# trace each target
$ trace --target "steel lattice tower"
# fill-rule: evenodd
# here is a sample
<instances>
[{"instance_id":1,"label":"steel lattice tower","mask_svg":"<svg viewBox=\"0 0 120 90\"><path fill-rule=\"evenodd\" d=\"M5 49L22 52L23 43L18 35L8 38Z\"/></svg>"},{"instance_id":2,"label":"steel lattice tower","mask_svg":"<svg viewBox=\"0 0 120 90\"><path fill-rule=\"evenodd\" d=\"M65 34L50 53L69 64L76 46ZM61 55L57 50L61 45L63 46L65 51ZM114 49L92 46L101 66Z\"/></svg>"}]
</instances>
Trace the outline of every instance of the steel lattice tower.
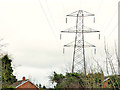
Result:
<instances>
[{"instance_id":1,"label":"steel lattice tower","mask_svg":"<svg viewBox=\"0 0 120 90\"><path fill-rule=\"evenodd\" d=\"M79 11L76 11L68 15L65 16L69 17L67 16L72 17L76 17L76 26L69 28L63 31L60 32L63 33L74 33L75 35L75 40L72 42L65 45L63 46L66 47L74 47L73 57L72 68L72 73L76 70L80 72L84 72L85 75L86 73L86 67L85 52L85 48L88 47L95 47L95 45L93 45L85 41L84 34L84 33L88 33L99 32L101 31L97 31L91 28L89 28L85 26L84 25L84 18L90 16L95 16L95 15L88 12L81 10L77 10ZM67 19L66 17L66 21L67 23ZM60 33L60 37L61 39L61 35ZM99 33L99 37L100 39L100 35ZM95 23L95 20L94 21Z\"/></svg>"}]
</instances>

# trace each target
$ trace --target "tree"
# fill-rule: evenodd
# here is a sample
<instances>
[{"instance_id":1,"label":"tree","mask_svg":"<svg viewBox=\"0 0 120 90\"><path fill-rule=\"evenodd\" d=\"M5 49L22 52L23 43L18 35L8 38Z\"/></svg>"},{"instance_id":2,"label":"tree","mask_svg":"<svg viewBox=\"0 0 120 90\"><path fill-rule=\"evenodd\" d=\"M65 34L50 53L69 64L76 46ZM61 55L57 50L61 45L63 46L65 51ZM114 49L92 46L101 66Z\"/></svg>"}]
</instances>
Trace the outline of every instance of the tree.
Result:
<instances>
[{"instance_id":1,"label":"tree","mask_svg":"<svg viewBox=\"0 0 120 90\"><path fill-rule=\"evenodd\" d=\"M13 75L13 70L11 66L12 60L7 56L9 55L5 55L1 58L2 64L2 79L3 87L6 86L10 85L17 81L16 76Z\"/></svg>"},{"instance_id":2,"label":"tree","mask_svg":"<svg viewBox=\"0 0 120 90\"><path fill-rule=\"evenodd\" d=\"M41 84L40 83L38 87L39 87L40 90L41 88Z\"/></svg>"},{"instance_id":3,"label":"tree","mask_svg":"<svg viewBox=\"0 0 120 90\"><path fill-rule=\"evenodd\" d=\"M102 88L102 85L104 74L101 72L96 73L98 72L95 73L88 73L88 75L86 75L82 73L66 73L66 75L61 74L57 74L55 71L52 77L51 75L51 80L52 82L56 82L56 84L55 88Z\"/></svg>"},{"instance_id":4,"label":"tree","mask_svg":"<svg viewBox=\"0 0 120 90\"><path fill-rule=\"evenodd\" d=\"M36 85L39 89L40 90L42 85L40 84L36 84Z\"/></svg>"},{"instance_id":5,"label":"tree","mask_svg":"<svg viewBox=\"0 0 120 90\"><path fill-rule=\"evenodd\" d=\"M43 85L43 89L46 89L45 85L44 87Z\"/></svg>"}]
</instances>

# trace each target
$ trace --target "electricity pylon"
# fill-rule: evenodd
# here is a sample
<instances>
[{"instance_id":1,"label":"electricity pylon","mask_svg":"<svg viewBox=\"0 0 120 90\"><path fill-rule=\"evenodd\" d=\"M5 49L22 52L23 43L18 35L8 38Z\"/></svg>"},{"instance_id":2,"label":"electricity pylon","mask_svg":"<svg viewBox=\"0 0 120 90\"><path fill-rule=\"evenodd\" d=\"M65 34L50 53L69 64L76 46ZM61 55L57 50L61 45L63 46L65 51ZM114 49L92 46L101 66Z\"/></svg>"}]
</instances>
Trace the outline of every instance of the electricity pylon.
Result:
<instances>
[{"instance_id":1,"label":"electricity pylon","mask_svg":"<svg viewBox=\"0 0 120 90\"><path fill-rule=\"evenodd\" d=\"M88 47L96 47L96 46L89 43L85 41L84 34L84 33L88 33L99 32L99 40L100 38L100 31L97 31L91 28L89 28L85 26L84 25L84 18L90 16L96 16L95 15L88 12L81 10L77 10L79 11L76 11L68 15L65 16L76 17L76 26L69 28L63 31L60 32L63 33L75 33L75 40L72 42L65 45L63 46L66 47L74 47L73 57L72 68L72 74L75 70L75 69L81 72L81 71L84 72L85 76L86 74L86 65L85 52L85 48ZM66 24L67 22L67 17L66 19ZM60 35L60 40L61 38L61 33ZM79 67L76 69L76 68L78 65ZM95 17L94 18L94 23L95 21ZM95 51L96 53L96 50ZM82 71L83 70L85 71Z\"/></svg>"}]
</instances>

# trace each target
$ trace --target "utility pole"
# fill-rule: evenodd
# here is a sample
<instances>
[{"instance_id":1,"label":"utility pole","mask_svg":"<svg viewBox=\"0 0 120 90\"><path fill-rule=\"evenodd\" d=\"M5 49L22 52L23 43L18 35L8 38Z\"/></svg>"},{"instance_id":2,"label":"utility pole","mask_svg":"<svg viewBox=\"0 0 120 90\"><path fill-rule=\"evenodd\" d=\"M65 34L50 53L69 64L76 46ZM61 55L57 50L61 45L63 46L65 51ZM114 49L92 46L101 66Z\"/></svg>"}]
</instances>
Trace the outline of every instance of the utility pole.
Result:
<instances>
[{"instance_id":1,"label":"utility pole","mask_svg":"<svg viewBox=\"0 0 120 90\"><path fill-rule=\"evenodd\" d=\"M84 18L90 16L96 16L95 15L88 12L81 10L77 10L79 11L76 11L70 14L66 15L66 22L67 24L67 19L68 15L70 17L76 17L76 26L69 28L63 31L60 32L63 33L74 33L75 35L75 40L72 42L65 45L63 46L66 47L74 47L73 57L72 66L72 73L74 73L77 66L79 65L81 67L78 67L80 72L83 71L86 76L86 65L85 52L85 48L88 47L96 47L96 46L89 43L85 41L84 33L88 33L99 32L99 40L100 38L100 31L95 30L91 28L86 27L84 24ZM60 35L60 40L61 38L61 33ZM94 18L94 23L95 21L95 17Z\"/></svg>"}]
</instances>

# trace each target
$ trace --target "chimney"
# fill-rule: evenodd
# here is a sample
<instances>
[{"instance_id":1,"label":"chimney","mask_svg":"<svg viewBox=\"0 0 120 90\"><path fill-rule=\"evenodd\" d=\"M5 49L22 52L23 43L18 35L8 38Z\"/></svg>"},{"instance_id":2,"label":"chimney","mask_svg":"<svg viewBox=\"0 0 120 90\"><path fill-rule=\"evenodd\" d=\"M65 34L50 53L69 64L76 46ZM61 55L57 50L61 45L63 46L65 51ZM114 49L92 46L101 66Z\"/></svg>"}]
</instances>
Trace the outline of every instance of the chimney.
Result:
<instances>
[{"instance_id":1,"label":"chimney","mask_svg":"<svg viewBox=\"0 0 120 90\"><path fill-rule=\"evenodd\" d=\"M25 81L25 77L24 78L23 76L22 81Z\"/></svg>"}]
</instances>

